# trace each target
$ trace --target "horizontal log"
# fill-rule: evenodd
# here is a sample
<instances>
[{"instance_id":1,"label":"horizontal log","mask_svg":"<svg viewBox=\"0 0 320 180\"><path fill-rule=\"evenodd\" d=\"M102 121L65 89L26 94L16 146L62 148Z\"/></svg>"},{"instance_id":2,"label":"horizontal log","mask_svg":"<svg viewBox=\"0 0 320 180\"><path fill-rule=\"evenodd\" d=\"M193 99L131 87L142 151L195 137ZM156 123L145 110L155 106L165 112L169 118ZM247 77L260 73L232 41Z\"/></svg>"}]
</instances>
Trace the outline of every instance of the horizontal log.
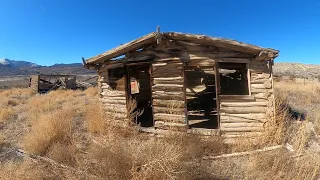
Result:
<instances>
[{"instance_id":1,"label":"horizontal log","mask_svg":"<svg viewBox=\"0 0 320 180\"><path fill-rule=\"evenodd\" d=\"M183 77L181 76L176 76L178 77L173 77L165 78L167 77L161 78L154 78L154 80L160 80L161 82L161 80L165 81L169 81L182 80L183 82Z\"/></svg>"},{"instance_id":2,"label":"horizontal log","mask_svg":"<svg viewBox=\"0 0 320 180\"><path fill-rule=\"evenodd\" d=\"M157 93L158 94L153 93L152 97L154 98L152 99L165 100L176 100L180 101L184 100L184 98L183 94L179 95L178 94L176 95L169 94L165 95L167 94L163 94Z\"/></svg>"},{"instance_id":3,"label":"horizontal log","mask_svg":"<svg viewBox=\"0 0 320 180\"><path fill-rule=\"evenodd\" d=\"M103 109L110 111L108 112L119 113L125 113L125 114L127 113L127 109L125 108L121 108L116 106L112 104L105 104L101 107L103 107Z\"/></svg>"},{"instance_id":4,"label":"horizontal log","mask_svg":"<svg viewBox=\"0 0 320 180\"><path fill-rule=\"evenodd\" d=\"M251 93L257 93L255 94L260 93L269 93L267 94L271 93L272 94L274 90L272 89L261 89L251 88Z\"/></svg>"},{"instance_id":5,"label":"horizontal log","mask_svg":"<svg viewBox=\"0 0 320 180\"><path fill-rule=\"evenodd\" d=\"M102 90L102 92L100 94L104 96L113 97L118 97L125 96L125 92L123 91L114 91L106 90Z\"/></svg>"},{"instance_id":6,"label":"horizontal log","mask_svg":"<svg viewBox=\"0 0 320 180\"><path fill-rule=\"evenodd\" d=\"M261 134L260 132L240 132L242 133L234 134L225 133L221 135L222 137L227 139L228 138L258 138L262 135Z\"/></svg>"},{"instance_id":7,"label":"horizontal log","mask_svg":"<svg viewBox=\"0 0 320 180\"><path fill-rule=\"evenodd\" d=\"M268 89L272 88L272 83L270 81L266 81L262 84L251 84L251 88L262 89Z\"/></svg>"},{"instance_id":8,"label":"horizontal log","mask_svg":"<svg viewBox=\"0 0 320 180\"><path fill-rule=\"evenodd\" d=\"M172 84L183 85L184 84L183 80L169 80L171 81L163 80L159 80L153 79L153 84Z\"/></svg>"},{"instance_id":9,"label":"horizontal log","mask_svg":"<svg viewBox=\"0 0 320 180\"><path fill-rule=\"evenodd\" d=\"M227 132L260 132L264 130L264 128L258 127L242 127L236 128L238 127L234 127L230 128L220 128L220 129L222 133Z\"/></svg>"},{"instance_id":10,"label":"horizontal log","mask_svg":"<svg viewBox=\"0 0 320 180\"><path fill-rule=\"evenodd\" d=\"M103 99L116 100L126 100L126 97L118 96L104 96L101 98L99 99Z\"/></svg>"},{"instance_id":11,"label":"horizontal log","mask_svg":"<svg viewBox=\"0 0 320 180\"><path fill-rule=\"evenodd\" d=\"M196 61L208 61L209 63L216 62L236 63L251 63L251 62L250 58L234 57L221 57L223 56L218 57L218 55L211 53L203 53L197 52L199 53L187 54L188 55L182 54L181 59L183 59L183 61L191 61L189 62ZM214 66L214 63L213 64Z\"/></svg>"},{"instance_id":12,"label":"horizontal log","mask_svg":"<svg viewBox=\"0 0 320 180\"><path fill-rule=\"evenodd\" d=\"M163 126L171 126L182 127L186 127L186 124L184 123L179 123L171 122L159 121L155 121L155 125L156 127Z\"/></svg>"},{"instance_id":13,"label":"horizontal log","mask_svg":"<svg viewBox=\"0 0 320 180\"><path fill-rule=\"evenodd\" d=\"M259 122L263 123L267 121L265 118L258 119L256 118L257 119L252 119L241 117L236 117L224 115L223 117L221 114L220 118L220 122L223 123L244 123Z\"/></svg>"},{"instance_id":14,"label":"horizontal log","mask_svg":"<svg viewBox=\"0 0 320 180\"><path fill-rule=\"evenodd\" d=\"M152 72L151 76L154 78L158 78L169 77L173 77L182 76L183 74L183 72L181 71L168 71L167 69L167 71L159 73L160 72Z\"/></svg>"},{"instance_id":15,"label":"horizontal log","mask_svg":"<svg viewBox=\"0 0 320 180\"><path fill-rule=\"evenodd\" d=\"M234 128L249 127L258 127L263 128L264 123L263 125L263 123L256 122L258 123L248 123L239 122L235 123L220 123L220 127L223 128Z\"/></svg>"},{"instance_id":16,"label":"horizontal log","mask_svg":"<svg viewBox=\"0 0 320 180\"><path fill-rule=\"evenodd\" d=\"M249 114L240 114L224 113L220 113L221 116L226 116L235 117L239 117L249 119L257 119L257 120L261 119L265 119L266 117L265 113L261 113Z\"/></svg>"},{"instance_id":17,"label":"horizontal log","mask_svg":"<svg viewBox=\"0 0 320 180\"><path fill-rule=\"evenodd\" d=\"M270 74L268 73L257 73L251 72L251 78L254 79L254 78L261 79L266 79L270 78Z\"/></svg>"},{"instance_id":18,"label":"horizontal log","mask_svg":"<svg viewBox=\"0 0 320 180\"><path fill-rule=\"evenodd\" d=\"M220 112L231 113L237 114L237 113L241 114L246 113L266 113L267 109L266 107L245 107L247 108L239 107L221 107L220 110Z\"/></svg>"},{"instance_id":19,"label":"horizontal log","mask_svg":"<svg viewBox=\"0 0 320 180\"><path fill-rule=\"evenodd\" d=\"M105 86L101 86L101 89L111 89L109 85Z\"/></svg>"},{"instance_id":20,"label":"horizontal log","mask_svg":"<svg viewBox=\"0 0 320 180\"><path fill-rule=\"evenodd\" d=\"M104 103L115 104L119 104L126 105L126 100L117 100L106 98L101 98L101 100L100 101Z\"/></svg>"},{"instance_id":21,"label":"horizontal log","mask_svg":"<svg viewBox=\"0 0 320 180\"><path fill-rule=\"evenodd\" d=\"M161 87L177 87L182 88L183 86L184 85L174 84L156 84L152 86L152 88Z\"/></svg>"},{"instance_id":22,"label":"horizontal log","mask_svg":"<svg viewBox=\"0 0 320 180\"><path fill-rule=\"evenodd\" d=\"M268 80L268 82L272 82L272 79L270 78L266 79L251 79L251 84L263 84L267 82Z\"/></svg>"},{"instance_id":23,"label":"horizontal log","mask_svg":"<svg viewBox=\"0 0 320 180\"><path fill-rule=\"evenodd\" d=\"M257 99L261 99L268 100L268 97L272 94L268 92L264 93L252 93L253 96Z\"/></svg>"},{"instance_id":24,"label":"horizontal log","mask_svg":"<svg viewBox=\"0 0 320 180\"><path fill-rule=\"evenodd\" d=\"M153 105L157 106L168 107L184 107L184 101L170 100L164 100L154 99L153 101Z\"/></svg>"},{"instance_id":25,"label":"horizontal log","mask_svg":"<svg viewBox=\"0 0 320 180\"><path fill-rule=\"evenodd\" d=\"M171 68L178 67L182 67L183 65L183 63L178 61L174 62L165 62L157 63L153 63L152 66L154 69L158 69L167 67Z\"/></svg>"},{"instance_id":26,"label":"horizontal log","mask_svg":"<svg viewBox=\"0 0 320 180\"><path fill-rule=\"evenodd\" d=\"M185 115L170 114L164 113L154 113L154 117L158 117L173 118L178 118L179 119L180 118L185 119Z\"/></svg>"},{"instance_id":27,"label":"horizontal log","mask_svg":"<svg viewBox=\"0 0 320 180\"><path fill-rule=\"evenodd\" d=\"M176 122L185 123L186 120L184 119L186 119L184 115L167 114L165 113L154 113L154 121L158 121L171 122Z\"/></svg>"},{"instance_id":28,"label":"horizontal log","mask_svg":"<svg viewBox=\"0 0 320 180\"><path fill-rule=\"evenodd\" d=\"M221 102L239 102L254 101L254 96L248 95L219 95L219 98Z\"/></svg>"},{"instance_id":29,"label":"horizontal log","mask_svg":"<svg viewBox=\"0 0 320 180\"><path fill-rule=\"evenodd\" d=\"M187 61L187 66L208 66L212 67L215 66L215 61L210 59L205 58L201 58L197 59L194 58Z\"/></svg>"},{"instance_id":30,"label":"horizontal log","mask_svg":"<svg viewBox=\"0 0 320 180\"><path fill-rule=\"evenodd\" d=\"M153 68L152 73L153 74L160 74L165 73L178 74L179 77L180 73L181 75L183 71L182 70L182 66L180 67L171 67Z\"/></svg>"},{"instance_id":31,"label":"horizontal log","mask_svg":"<svg viewBox=\"0 0 320 180\"><path fill-rule=\"evenodd\" d=\"M152 91L168 91L168 92L172 91L179 92L183 92L183 85L176 85L172 86L160 85L157 84L157 85L152 86Z\"/></svg>"},{"instance_id":32,"label":"horizontal log","mask_svg":"<svg viewBox=\"0 0 320 180\"><path fill-rule=\"evenodd\" d=\"M237 102L239 103L233 102L221 102L220 106L221 105L223 107L254 107L263 106L267 106L267 102Z\"/></svg>"},{"instance_id":33,"label":"horizontal log","mask_svg":"<svg viewBox=\"0 0 320 180\"><path fill-rule=\"evenodd\" d=\"M185 110L184 108L171 108L165 107L153 106L153 112L156 113L163 113L172 114L176 114L183 115Z\"/></svg>"}]
</instances>

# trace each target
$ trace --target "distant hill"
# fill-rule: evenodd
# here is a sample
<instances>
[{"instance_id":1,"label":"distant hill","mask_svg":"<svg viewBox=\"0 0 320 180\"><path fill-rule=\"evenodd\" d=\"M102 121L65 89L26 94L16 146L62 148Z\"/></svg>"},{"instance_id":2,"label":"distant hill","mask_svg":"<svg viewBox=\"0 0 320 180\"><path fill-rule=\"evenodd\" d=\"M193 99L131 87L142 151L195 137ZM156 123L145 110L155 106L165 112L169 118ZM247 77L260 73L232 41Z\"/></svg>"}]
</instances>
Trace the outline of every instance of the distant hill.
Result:
<instances>
[{"instance_id":1,"label":"distant hill","mask_svg":"<svg viewBox=\"0 0 320 180\"><path fill-rule=\"evenodd\" d=\"M64 64L57 64L50 66L41 66L31 62L23 61L12 60L4 58L0 60L0 76L11 76L22 75L43 74L93 74L97 71L91 70L89 70L83 67L84 66L80 63Z\"/></svg>"},{"instance_id":2,"label":"distant hill","mask_svg":"<svg viewBox=\"0 0 320 180\"><path fill-rule=\"evenodd\" d=\"M302 78L320 78L320 65L305 64L297 63L275 63L274 67L273 68L274 75L279 76L290 76Z\"/></svg>"},{"instance_id":3,"label":"distant hill","mask_svg":"<svg viewBox=\"0 0 320 180\"><path fill-rule=\"evenodd\" d=\"M34 63L24 61L12 60L6 58L2 58L1 60L0 58L0 65L14 68L32 67L35 67L40 66Z\"/></svg>"}]
</instances>

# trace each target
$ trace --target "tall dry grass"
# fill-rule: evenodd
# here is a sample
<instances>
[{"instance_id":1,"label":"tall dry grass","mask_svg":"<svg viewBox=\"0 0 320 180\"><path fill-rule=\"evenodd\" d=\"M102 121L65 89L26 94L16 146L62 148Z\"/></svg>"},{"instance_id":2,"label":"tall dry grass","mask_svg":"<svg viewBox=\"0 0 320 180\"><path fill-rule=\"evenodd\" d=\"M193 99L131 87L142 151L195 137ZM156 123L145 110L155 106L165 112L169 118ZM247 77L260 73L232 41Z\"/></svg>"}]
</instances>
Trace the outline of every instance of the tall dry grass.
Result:
<instances>
[{"instance_id":1,"label":"tall dry grass","mask_svg":"<svg viewBox=\"0 0 320 180\"><path fill-rule=\"evenodd\" d=\"M111 114L105 114L99 105L97 89L90 89L86 91L56 91L43 95L30 95L24 102L18 101L19 97L13 98L19 103L15 106L11 103L7 106L13 108L24 106L27 114L26 122L30 124L29 130L20 142L28 153L45 156L70 168L64 168L40 160L32 161L25 159L20 162L10 162L0 165L0 176L9 179L77 179L81 178L88 179L227 179L317 179L319 174L319 155L307 149L308 142L312 137L308 129L307 122L314 122L315 128L319 127L318 121L308 118L302 123L294 123L286 105L289 105L288 99L293 90L287 89L281 90L281 85L276 92L276 109L277 115L275 119L271 119L265 126L267 131L260 136L259 143L246 139L233 146L224 144L223 139L219 137L205 139L199 136L171 132L160 138L139 133L133 128L123 128L114 126L114 121L121 121ZM266 153L254 154L236 159L229 159L205 161L201 158L208 155L219 155L236 151L241 151L287 143L291 144L294 149L294 153L282 150ZM317 96L307 90L298 90L308 96ZM132 123L138 114L133 114L128 121ZM304 101L304 103L313 103L317 101ZM298 158L293 156L297 154L303 154Z\"/></svg>"}]
</instances>

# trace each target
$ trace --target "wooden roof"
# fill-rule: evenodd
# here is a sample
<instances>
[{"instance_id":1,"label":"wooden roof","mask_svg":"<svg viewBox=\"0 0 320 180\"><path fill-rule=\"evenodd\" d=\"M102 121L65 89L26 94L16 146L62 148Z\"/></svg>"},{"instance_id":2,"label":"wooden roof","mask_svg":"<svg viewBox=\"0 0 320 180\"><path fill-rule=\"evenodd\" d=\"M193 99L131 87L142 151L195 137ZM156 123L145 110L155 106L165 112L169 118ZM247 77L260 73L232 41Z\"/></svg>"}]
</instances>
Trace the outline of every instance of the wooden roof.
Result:
<instances>
[{"instance_id":1,"label":"wooden roof","mask_svg":"<svg viewBox=\"0 0 320 180\"><path fill-rule=\"evenodd\" d=\"M163 36L167 39L171 40L175 40L188 42L197 44L214 46L219 48L223 48L231 50L250 54L257 55L257 59L261 60L266 58L266 56L270 58L274 58L278 56L279 51L272 49L268 48L264 48L257 46L232 40L221 38L216 38L208 36L202 35L190 34L173 32L161 33L153 32L137 39L122 45L98 55L90 58L84 61L85 65L92 65L99 64L125 54L132 51L140 49L148 45L151 45L157 43L157 39Z\"/></svg>"}]
</instances>

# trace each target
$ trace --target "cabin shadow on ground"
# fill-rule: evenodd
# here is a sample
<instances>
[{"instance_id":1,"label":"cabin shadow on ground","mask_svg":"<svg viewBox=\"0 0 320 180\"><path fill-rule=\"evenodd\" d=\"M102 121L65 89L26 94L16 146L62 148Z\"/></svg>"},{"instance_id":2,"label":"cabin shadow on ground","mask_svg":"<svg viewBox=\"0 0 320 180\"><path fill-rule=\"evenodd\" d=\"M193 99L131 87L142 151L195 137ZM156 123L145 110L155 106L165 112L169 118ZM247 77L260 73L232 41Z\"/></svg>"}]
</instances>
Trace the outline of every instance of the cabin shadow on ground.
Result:
<instances>
[{"instance_id":1,"label":"cabin shadow on ground","mask_svg":"<svg viewBox=\"0 0 320 180\"><path fill-rule=\"evenodd\" d=\"M305 121L306 119L306 113L293 108L285 101L286 102L281 103L280 107L280 111L282 112L286 112L292 120L297 121Z\"/></svg>"}]
</instances>

